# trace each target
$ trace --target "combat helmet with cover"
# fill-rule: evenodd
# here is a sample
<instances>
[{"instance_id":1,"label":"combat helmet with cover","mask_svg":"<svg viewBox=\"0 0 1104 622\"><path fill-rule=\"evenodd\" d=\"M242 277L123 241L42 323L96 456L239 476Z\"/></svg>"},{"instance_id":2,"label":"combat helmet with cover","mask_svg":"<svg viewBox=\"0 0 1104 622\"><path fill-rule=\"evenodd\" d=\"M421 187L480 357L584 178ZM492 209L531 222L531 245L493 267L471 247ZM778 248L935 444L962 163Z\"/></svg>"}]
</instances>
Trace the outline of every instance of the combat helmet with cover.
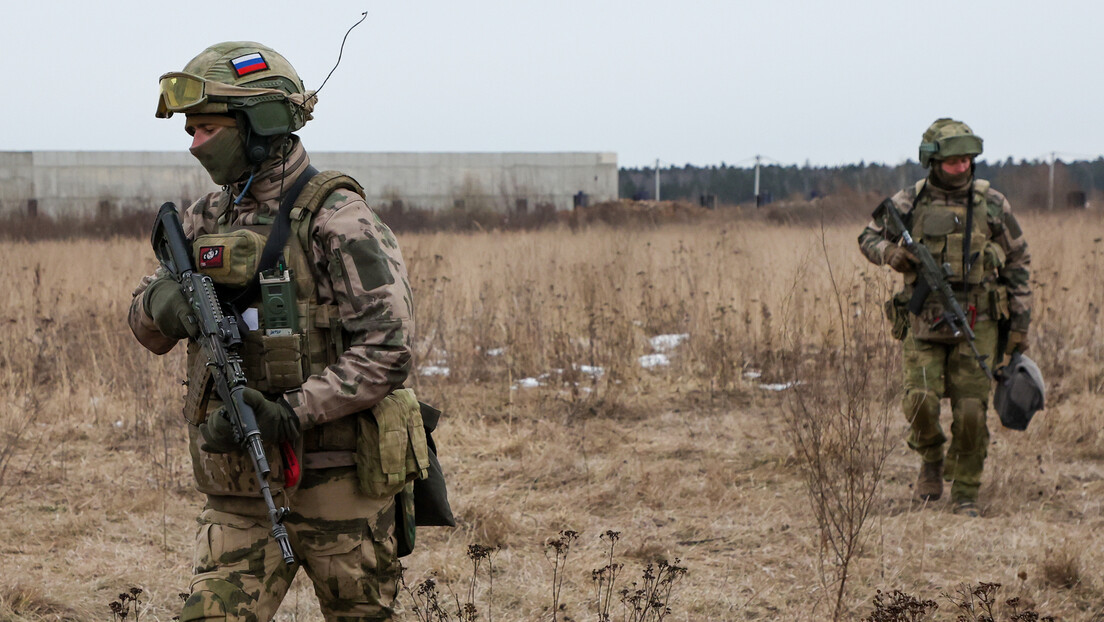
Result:
<instances>
[{"instance_id":1,"label":"combat helmet with cover","mask_svg":"<svg viewBox=\"0 0 1104 622\"><path fill-rule=\"evenodd\" d=\"M970 127L963 122L948 118L939 118L923 134L919 150L919 159L921 166L927 168L933 160L943 160L953 156L969 155L974 156L980 155L983 150L983 140L972 131Z\"/></svg>"},{"instance_id":2,"label":"combat helmet with cover","mask_svg":"<svg viewBox=\"0 0 1104 622\"><path fill-rule=\"evenodd\" d=\"M256 163L268 156L269 144L303 127L310 118L317 99L315 91L307 91L293 66L275 50L255 42L240 41L219 43L209 47L194 58L179 72L171 72L161 75L159 99L156 114L157 118L170 118L173 113L227 115L235 116L243 128L248 130L247 151L250 160Z\"/></svg>"},{"instance_id":3,"label":"combat helmet with cover","mask_svg":"<svg viewBox=\"0 0 1104 622\"><path fill-rule=\"evenodd\" d=\"M1009 364L997 371L997 382L993 398L994 406L1004 427L1016 430L1025 430L1034 414L1045 407L1045 384L1037 364L1017 349L1012 355Z\"/></svg>"}]
</instances>

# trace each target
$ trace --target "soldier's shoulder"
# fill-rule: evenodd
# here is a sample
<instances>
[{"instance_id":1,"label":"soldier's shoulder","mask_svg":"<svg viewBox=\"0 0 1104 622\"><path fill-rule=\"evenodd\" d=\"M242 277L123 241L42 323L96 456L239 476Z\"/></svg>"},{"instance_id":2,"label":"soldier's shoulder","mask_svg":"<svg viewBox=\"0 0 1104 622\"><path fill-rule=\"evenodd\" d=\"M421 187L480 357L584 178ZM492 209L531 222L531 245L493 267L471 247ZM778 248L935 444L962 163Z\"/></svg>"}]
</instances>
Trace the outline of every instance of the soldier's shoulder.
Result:
<instances>
[{"instance_id":1,"label":"soldier's shoulder","mask_svg":"<svg viewBox=\"0 0 1104 622\"><path fill-rule=\"evenodd\" d=\"M347 174L340 171L324 171L313 178L308 186L308 192L316 193L309 202L317 202L315 212L334 211L344 209L351 205L366 205L363 188L357 180Z\"/></svg>"},{"instance_id":2,"label":"soldier's shoulder","mask_svg":"<svg viewBox=\"0 0 1104 622\"><path fill-rule=\"evenodd\" d=\"M347 188L336 188L326 194L314 216L314 226L316 230L324 234L339 234L346 235L353 231L363 230L365 226L378 220L378 217L369 205L364 197L354 190Z\"/></svg>"},{"instance_id":3,"label":"soldier's shoulder","mask_svg":"<svg viewBox=\"0 0 1104 622\"><path fill-rule=\"evenodd\" d=\"M919 193L923 188L925 181L921 180L903 188L893 195L891 199L896 205L898 209L901 213L907 213L912 211L914 204Z\"/></svg>"},{"instance_id":4,"label":"soldier's shoulder","mask_svg":"<svg viewBox=\"0 0 1104 622\"><path fill-rule=\"evenodd\" d=\"M977 179L974 186L983 188L986 195L987 200L991 203L1003 204L1007 199L1004 194L992 186L992 185L988 180L982 179Z\"/></svg>"},{"instance_id":5,"label":"soldier's shoulder","mask_svg":"<svg viewBox=\"0 0 1104 622\"><path fill-rule=\"evenodd\" d=\"M184 221L186 230L192 231L194 235L214 231L217 227L217 220L221 210L220 206L223 194L220 190L203 196L191 203L182 213L182 221Z\"/></svg>"}]
</instances>

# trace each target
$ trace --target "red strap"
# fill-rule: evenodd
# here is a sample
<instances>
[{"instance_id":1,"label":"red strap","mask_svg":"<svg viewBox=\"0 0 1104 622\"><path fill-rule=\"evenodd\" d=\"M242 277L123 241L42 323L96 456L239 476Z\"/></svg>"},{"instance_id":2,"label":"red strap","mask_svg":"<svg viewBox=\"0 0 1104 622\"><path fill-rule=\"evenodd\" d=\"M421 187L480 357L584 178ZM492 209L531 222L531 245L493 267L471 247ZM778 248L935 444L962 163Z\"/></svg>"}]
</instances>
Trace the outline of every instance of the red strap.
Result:
<instances>
[{"instance_id":1,"label":"red strap","mask_svg":"<svg viewBox=\"0 0 1104 622\"><path fill-rule=\"evenodd\" d=\"M977 310L976 306L972 304L968 306L967 313L969 320L970 329L973 330L976 322L977 316Z\"/></svg>"},{"instance_id":2,"label":"red strap","mask_svg":"<svg viewBox=\"0 0 1104 622\"><path fill-rule=\"evenodd\" d=\"M284 463L285 487L290 488L296 486L299 481L301 472L300 465L293 448L290 442L284 441L280 445Z\"/></svg>"}]
</instances>

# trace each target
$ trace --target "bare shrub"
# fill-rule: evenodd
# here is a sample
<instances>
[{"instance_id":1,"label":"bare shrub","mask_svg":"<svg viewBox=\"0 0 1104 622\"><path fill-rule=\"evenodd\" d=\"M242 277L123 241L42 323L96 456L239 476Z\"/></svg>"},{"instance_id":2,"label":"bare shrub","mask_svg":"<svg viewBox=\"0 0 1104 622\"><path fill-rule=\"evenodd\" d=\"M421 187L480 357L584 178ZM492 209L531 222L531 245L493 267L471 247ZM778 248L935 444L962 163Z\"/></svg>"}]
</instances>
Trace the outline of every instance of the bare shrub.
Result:
<instances>
[{"instance_id":1,"label":"bare shrub","mask_svg":"<svg viewBox=\"0 0 1104 622\"><path fill-rule=\"evenodd\" d=\"M1073 545L1067 544L1055 549L1048 549L1044 558L1038 565L1043 582L1047 585L1061 589L1069 590L1081 585L1084 580L1079 550Z\"/></svg>"},{"instance_id":2,"label":"bare shrub","mask_svg":"<svg viewBox=\"0 0 1104 622\"><path fill-rule=\"evenodd\" d=\"M832 620L841 620L851 563L862 543L863 530L873 508L881 479L881 473L892 446L887 423L889 410L886 385L891 382L887 363L895 347L879 318L867 318L854 310L875 308L885 296L885 290L859 282L837 282L825 249L830 286L832 330L838 337L838 347L808 348L799 332L790 334L789 351L805 353L802 358L787 364L796 383L784 408L787 435L793 447L819 530L822 560L830 562L835 593Z\"/></svg>"},{"instance_id":3,"label":"bare shrub","mask_svg":"<svg viewBox=\"0 0 1104 622\"><path fill-rule=\"evenodd\" d=\"M931 619L931 615L938 609L938 603L932 600L922 600L899 590L894 590L887 594L878 590L872 601L875 609L863 619L863 622L921 622Z\"/></svg>"}]
</instances>

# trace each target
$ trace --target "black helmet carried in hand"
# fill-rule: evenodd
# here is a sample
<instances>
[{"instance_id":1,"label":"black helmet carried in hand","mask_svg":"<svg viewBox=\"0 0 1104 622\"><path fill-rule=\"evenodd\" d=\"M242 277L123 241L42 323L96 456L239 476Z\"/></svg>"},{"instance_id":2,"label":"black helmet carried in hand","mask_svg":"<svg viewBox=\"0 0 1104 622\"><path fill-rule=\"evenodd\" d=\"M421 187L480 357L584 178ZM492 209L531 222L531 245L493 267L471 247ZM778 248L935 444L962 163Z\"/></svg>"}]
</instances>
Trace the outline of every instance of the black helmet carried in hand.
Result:
<instances>
[{"instance_id":1,"label":"black helmet carried in hand","mask_svg":"<svg viewBox=\"0 0 1104 622\"><path fill-rule=\"evenodd\" d=\"M994 396L994 406L1004 427L1016 430L1025 430L1034 414L1045 406L1045 387L1041 373L1036 363L1018 351L1013 354L1009 365L997 371L997 384Z\"/></svg>"}]
</instances>

